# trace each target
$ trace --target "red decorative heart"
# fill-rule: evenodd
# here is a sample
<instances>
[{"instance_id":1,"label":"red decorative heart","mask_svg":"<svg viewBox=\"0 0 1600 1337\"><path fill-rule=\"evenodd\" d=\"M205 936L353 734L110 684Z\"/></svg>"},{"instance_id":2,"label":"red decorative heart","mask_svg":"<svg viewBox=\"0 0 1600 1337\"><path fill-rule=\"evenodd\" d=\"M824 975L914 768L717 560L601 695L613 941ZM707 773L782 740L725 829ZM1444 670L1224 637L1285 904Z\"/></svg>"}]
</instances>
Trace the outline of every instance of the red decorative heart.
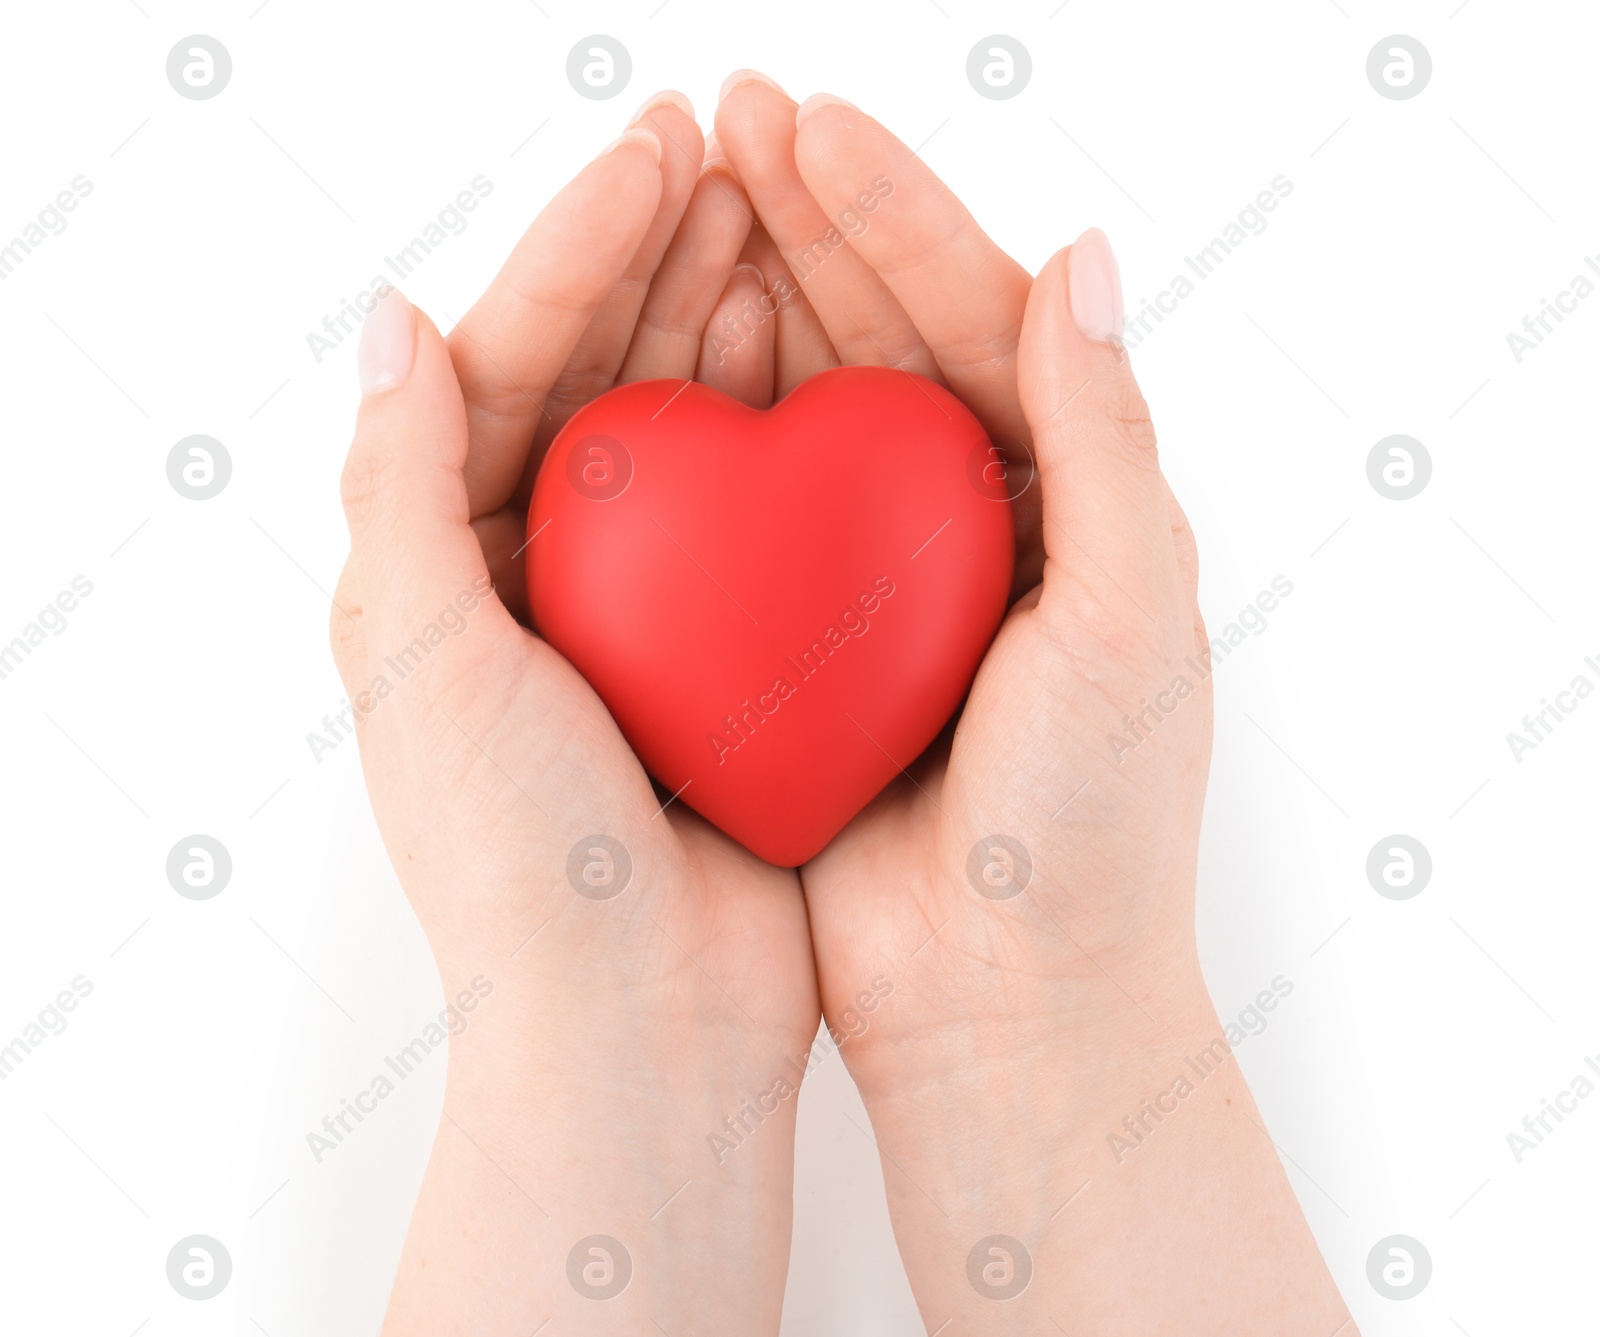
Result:
<instances>
[{"instance_id":1,"label":"red decorative heart","mask_svg":"<svg viewBox=\"0 0 1600 1337\"><path fill-rule=\"evenodd\" d=\"M528 582L535 626L591 683L652 777L728 834L774 865L795 866L811 858L936 736L962 699L1005 610L1013 559L1013 524L998 456L981 426L955 396L921 377L884 368L849 367L814 375L769 411L757 411L700 384L659 380L620 386L579 410L554 440L539 473L529 513Z\"/></svg>"}]
</instances>

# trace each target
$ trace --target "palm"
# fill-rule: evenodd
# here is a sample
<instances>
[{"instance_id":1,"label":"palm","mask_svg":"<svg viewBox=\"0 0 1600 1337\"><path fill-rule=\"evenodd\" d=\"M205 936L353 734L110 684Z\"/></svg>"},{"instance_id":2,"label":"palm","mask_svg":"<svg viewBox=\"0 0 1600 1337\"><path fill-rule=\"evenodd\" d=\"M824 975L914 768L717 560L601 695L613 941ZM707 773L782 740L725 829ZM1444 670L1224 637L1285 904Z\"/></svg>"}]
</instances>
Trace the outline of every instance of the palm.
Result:
<instances>
[{"instance_id":1,"label":"palm","mask_svg":"<svg viewBox=\"0 0 1600 1337\"><path fill-rule=\"evenodd\" d=\"M592 688L560 656L507 619L504 638L463 680L444 743L459 765L428 798L456 814L452 836L464 866L493 875L463 885L517 888L517 904L508 907L507 939L518 944L517 957L578 953L597 965L595 984L670 1000L680 1022L760 1033L811 1034L816 1010L803 908L794 874L762 863L680 804L665 806ZM627 914L586 914L625 892L631 897ZM548 839L556 827L580 831L578 841ZM609 836L620 849L589 840L595 834ZM583 847L574 866L568 846ZM451 892L459 906L461 882Z\"/></svg>"},{"instance_id":2,"label":"palm","mask_svg":"<svg viewBox=\"0 0 1600 1337\"><path fill-rule=\"evenodd\" d=\"M935 1037L952 1026L1002 1021L1015 1026L1058 1013L1037 986L1093 969L1150 931L1153 908L1130 897L1126 889L1165 885L1175 861L1181 861L1191 824L1189 772L1204 759L1210 704L1203 686L1164 727L1166 751L1140 768L1137 787L1106 741L1130 708L1171 681L1167 666L1193 651L1190 610L1177 603L1160 638L1108 645L1085 619L1069 617L1047 635L1033 596L1014 609L992 647L954 730L897 780L801 873L810 909L824 1009L844 1008L863 981L884 974L896 982L897 1006L884 1012L877 1044L889 1046ZM996 835L1019 840L1026 857L993 856ZM992 880L970 874L969 856L976 846Z\"/></svg>"}]
</instances>

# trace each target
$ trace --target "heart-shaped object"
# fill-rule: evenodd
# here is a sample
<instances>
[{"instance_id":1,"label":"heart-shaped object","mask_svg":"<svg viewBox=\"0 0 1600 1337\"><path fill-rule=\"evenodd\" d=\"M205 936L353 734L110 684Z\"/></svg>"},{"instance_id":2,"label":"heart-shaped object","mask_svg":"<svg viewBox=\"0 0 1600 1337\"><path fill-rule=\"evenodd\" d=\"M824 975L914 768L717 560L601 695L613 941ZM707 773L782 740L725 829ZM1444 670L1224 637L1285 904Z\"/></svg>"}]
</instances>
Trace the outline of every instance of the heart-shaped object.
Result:
<instances>
[{"instance_id":1,"label":"heart-shaped object","mask_svg":"<svg viewBox=\"0 0 1600 1337\"><path fill-rule=\"evenodd\" d=\"M849 366L812 376L770 410L757 411L698 383L655 379L615 388L578 411L556 437L539 471L529 512L528 585L535 627L588 679L650 774L673 794L769 863L793 867L811 858L938 734L965 694L1006 607L1013 562L1013 523L998 455L977 420L953 394L919 376L884 368Z\"/></svg>"}]
</instances>

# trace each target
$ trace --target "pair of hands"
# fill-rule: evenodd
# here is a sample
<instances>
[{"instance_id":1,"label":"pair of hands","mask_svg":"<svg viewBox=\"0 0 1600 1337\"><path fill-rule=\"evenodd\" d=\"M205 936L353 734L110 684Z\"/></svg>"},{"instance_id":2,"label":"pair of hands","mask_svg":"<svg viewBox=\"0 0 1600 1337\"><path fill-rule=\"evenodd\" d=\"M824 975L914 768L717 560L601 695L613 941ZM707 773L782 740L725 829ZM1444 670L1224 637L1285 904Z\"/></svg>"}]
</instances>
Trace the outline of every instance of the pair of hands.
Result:
<instances>
[{"instance_id":1,"label":"pair of hands","mask_svg":"<svg viewBox=\"0 0 1600 1337\"><path fill-rule=\"evenodd\" d=\"M1158 468L1149 419L1123 350L1116 262L1094 231L1029 279L904 143L834 97L797 104L765 77L742 71L726 83L709 142L680 94L662 94L552 201L448 340L396 293L367 318L360 355L363 401L342 487L353 545L331 616L335 655L358 715L363 766L385 844L434 949L448 998L493 984L452 1046L446 1108L391 1303L386 1333L656 1332L775 1333L790 1243L794 1098L820 1015L835 1029L872 1118L907 1273L930 1332L1124 1332L1293 1330L1277 1321L1302 1312L1323 1337L1344 1314L1232 1069L1124 1165L1106 1136L1219 1031L1194 956L1192 886L1211 730L1209 688L1184 661L1203 652L1194 539ZM689 376L764 408L812 373L842 363L890 364L938 380L967 402L1028 488L1017 498L1017 595L957 725L802 870L771 868L654 788L590 687L529 631L522 557L529 492L544 450L573 411L619 382ZM1193 1156L1234 1262L1220 1270L1202 1230L1146 1256L1163 1182ZM607 901L580 896L566 873L574 847L599 831L622 843L633 865L625 893ZM999 835L1027 851L1000 899L979 893L968 859ZM1142 710L1160 726L1132 752L1109 745ZM1194 691L1164 718L1145 709L1181 675ZM1035 1272L1014 1300L984 1287L1008 1268Z\"/></svg>"}]
</instances>

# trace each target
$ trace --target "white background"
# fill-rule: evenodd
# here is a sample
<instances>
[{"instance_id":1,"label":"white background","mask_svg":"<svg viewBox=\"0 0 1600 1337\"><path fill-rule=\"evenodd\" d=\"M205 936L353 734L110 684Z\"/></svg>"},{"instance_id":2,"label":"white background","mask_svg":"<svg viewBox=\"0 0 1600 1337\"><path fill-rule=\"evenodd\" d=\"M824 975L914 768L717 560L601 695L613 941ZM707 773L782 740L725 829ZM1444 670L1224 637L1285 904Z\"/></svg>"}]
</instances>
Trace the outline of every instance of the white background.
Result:
<instances>
[{"instance_id":1,"label":"white background","mask_svg":"<svg viewBox=\"0 0 1600 1337\"><path fill-rule=\"evenodd\" d=\"M683 88L707 123L723 75L755 65L798 96L828 88L876 112L947 179L996 238L1031 269L1089 224L1105 226L1120 254L1130 306L1156 293L1278 174L1294 193L1135 353L1173 483L1200 534L1203 609L1214 632L1280 574L1295 591L1218 672L1217 740L1200 878L1206 976L1225 1017L1282 973L1295 991L1239 1053L1306 1213L1365 1335L1593 1332L1600 1099L1589 1099L1518 1165L1505 1136L1600 1054L1594 861L1596 698L1518 763L1505 735L1600 653L1592 585L1598 299L1581 306L1519 365L1505 338L1600 250L1592 145L1600 23L1590 5L1284 0L1228 5L896 0L761 7L744 0L418 4L83 2L4 6L0 93L7 128L0 243L16 234L77 174L94 184L68 222L0 283L5 488L0 491L0 643L81 574L94 592L0 687L6 856L0 936L0 1045L80 974L94 993L0 1084L0 1330L76 1334L375 1332L441 1101L444 1060L436 1057L318 1166L305 1136L443 1005L431 958L375 836L352 743L314 761L305 738L343 699L325 644L328 599L347 545L335 486L355 408L354 337L318 364L305 339L479 173L494 191L404 287L445 329L466 309L541 204L660 86ZM919 1333L855 1094L835 1058L803 1095L787 1337ZM165 81L167 51L192 32L216 36L233 54L232 83L213 101L184 101ZM626 43L635 72L616 102L584 101L564 79L567 50L596 31ZM1429 1288L1405 1303L1380 1298L1365 1277L1368 1250L1394 1232L1423 1240L1435 1264ZM1028 45L1033 83L1013 101L985 101L965 81L967 51L995 31ZM166 1252L192 1232L224 1241L235 1275L219 1298L198 1305L167 1285ZM216 900L182 900L164 877L168 849L198 831L227 845L235 873ZM1414 900L1381 899L1363 871L1372 845L1398 831L1432 851L1433 881ZM1426 44L1435 73L1420 97L1389 102L1366 82L1367 51L1394 32ZM194 432L222 440L235 470L219 498L193 503L167 484L167 451ZM1364 472L1370 447L1394 432L1425 442L1434 476L1410 502L1379 497Z\"/></svg>"}]
</instances>

